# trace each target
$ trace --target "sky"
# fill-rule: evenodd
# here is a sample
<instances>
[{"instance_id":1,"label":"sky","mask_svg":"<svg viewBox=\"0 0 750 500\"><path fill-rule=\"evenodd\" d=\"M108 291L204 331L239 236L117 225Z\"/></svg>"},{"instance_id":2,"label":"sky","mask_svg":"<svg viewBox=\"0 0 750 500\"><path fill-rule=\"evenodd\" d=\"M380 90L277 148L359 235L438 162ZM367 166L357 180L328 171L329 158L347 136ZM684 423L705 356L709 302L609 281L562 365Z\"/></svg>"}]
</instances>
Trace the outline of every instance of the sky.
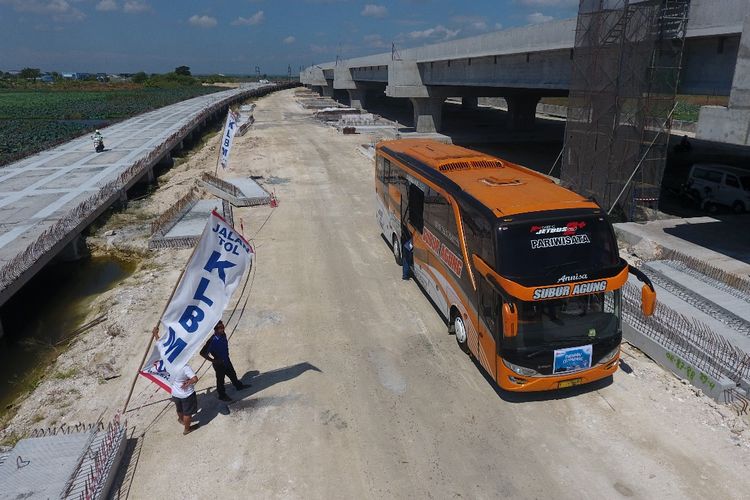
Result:
<instances>
[{"instance_id":1,"label":"sky","mask_svg":"<svg viewBox=\"0 0 750 500\"><path fill-rule=\"evenodd\" d=\"M390 51L392 42L399 49L464 38L488 32L575 17L577 12L578 0L257 0L0 0L0 70L7 71L28 67L57 72L166 73L181 65L189 66L194 74L254 74L257 66L263 74L298 74L302 66Z\"/></svg>"}]
</instances>

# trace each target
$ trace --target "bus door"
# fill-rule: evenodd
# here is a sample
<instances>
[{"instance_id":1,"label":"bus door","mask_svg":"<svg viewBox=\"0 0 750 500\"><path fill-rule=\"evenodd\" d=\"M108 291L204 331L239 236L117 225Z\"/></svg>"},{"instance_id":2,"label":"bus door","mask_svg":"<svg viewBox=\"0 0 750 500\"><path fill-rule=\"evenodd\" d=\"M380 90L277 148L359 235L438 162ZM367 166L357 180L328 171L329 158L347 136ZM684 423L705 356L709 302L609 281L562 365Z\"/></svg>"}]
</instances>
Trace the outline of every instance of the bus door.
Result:
<instances>
[{"instance_id":1,"label":"bus door","mask_svg":"<svg viewBox=\"0 0 750 500\"><path fill-rule=\"evenodd\" d=\"M501 299L499 295L486 279L480 276L478 280L478 298L477 302L478 308L478 319L477 323L478 343L477 357L482 365L493 378L496 378L496 368L501 322ZM469 347L474 351L473 345Z\"/></svg>"},{"instance_id":2,"label":"bus door","mask_svg":"<svg viewBox=\"0 0 750 500\"><path fill-rule=\"evenodd\" d=\"M421 234L423 231L424 222L423 218L424 204L424 191L417 186L409 182L408 187L408 220L412 227Z\"/></svg>"}]
</instances>

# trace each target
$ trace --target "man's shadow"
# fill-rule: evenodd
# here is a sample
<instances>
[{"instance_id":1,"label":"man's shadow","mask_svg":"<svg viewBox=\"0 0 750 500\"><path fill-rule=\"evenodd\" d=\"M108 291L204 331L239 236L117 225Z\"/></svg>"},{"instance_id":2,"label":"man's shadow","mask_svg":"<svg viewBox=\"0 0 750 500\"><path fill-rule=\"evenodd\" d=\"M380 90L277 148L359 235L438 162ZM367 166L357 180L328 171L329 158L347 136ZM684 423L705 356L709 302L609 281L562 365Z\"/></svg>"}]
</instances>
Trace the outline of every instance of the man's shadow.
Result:
<instances>
[{"instance_id":1,"label":"man's shadow","mask_svg":"<svg viewBox=\"0 0 750 500\"><path fill-rule=\"evenodd\" d=\"M219 400L215 387L210 388L198 396L198 406L199 410L194 419L203 426L207 425L219 414L228 415L234 411L240 411L252 407L271 405L277 402L278 397L270 398L259 397L254 399L250 397L273 385L293 379L310 370L318 372L322 372L319 368L307 362L303 362L282 368L262 373L256 370L247 371L239 380L244 384L250 384L250 386L240 391L235 390L229 382L227 386L227 394L235 401L227 403Z\"/></svg>"}]
</instances>

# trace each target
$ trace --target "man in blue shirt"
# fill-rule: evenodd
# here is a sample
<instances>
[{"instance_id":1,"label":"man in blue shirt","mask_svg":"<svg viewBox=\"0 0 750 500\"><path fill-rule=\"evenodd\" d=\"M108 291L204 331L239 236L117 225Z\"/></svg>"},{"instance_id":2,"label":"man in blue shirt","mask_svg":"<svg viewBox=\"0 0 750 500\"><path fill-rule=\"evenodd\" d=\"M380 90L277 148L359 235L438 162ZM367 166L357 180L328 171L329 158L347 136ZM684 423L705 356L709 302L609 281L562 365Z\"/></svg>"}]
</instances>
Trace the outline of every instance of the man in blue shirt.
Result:
<instances>
[{"instance_id":1,"label":"man in blue shirt","mask_svg":"<svg viewBox=\"0 0 750 500\"><path fill-rule=\"evenodd\" d=\"M211 362L216 374L216 386L217 392L221 401L231 402L232 400L227 394L224 386L225 382L225 377L228 376L233 385L238 391L251 386L248 384L244 384L238 380L235 370L229 357L228 341L224 329L224 323L220 320L215 326L213 335L204 346L200 353L202 357Z\"/></svg>"}]
</instances>

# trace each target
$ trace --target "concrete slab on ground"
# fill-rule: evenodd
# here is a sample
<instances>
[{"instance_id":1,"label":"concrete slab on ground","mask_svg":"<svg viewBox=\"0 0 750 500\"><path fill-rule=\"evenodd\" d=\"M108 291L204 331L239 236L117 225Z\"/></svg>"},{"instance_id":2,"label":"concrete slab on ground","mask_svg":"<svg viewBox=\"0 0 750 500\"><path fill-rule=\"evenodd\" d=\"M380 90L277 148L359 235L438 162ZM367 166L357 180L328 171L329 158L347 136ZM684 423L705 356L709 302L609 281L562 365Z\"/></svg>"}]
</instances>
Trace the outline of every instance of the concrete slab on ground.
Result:
<instances>
[{"instance_id":1,"label":"concrete slab on ground","mask_svg":"<svg viewBox=\"0 0 750 500\"><path fill-rule=\"evenodd\" d=\"M199 237L202 233L209 216L213 210L222 213L222 203L221 199L215 198L198 201L167 233L163 239L193 237Z\"/></svg>"},{"instance_id":2,"label":"concrete slab on ground","mask_svg":"<svg viewBox=\"0 0 750 500\"><path fill-rule=\"evenodd\" d=\"M234 177L221 180L234 186L239 192L232 193L228 192L219 185L215 185L206 179L201 180L201 184L206 190L215 195L230 202L233 206L240 207L267 204L271 202L271 194L267 191L251 178L245 177Z\"/></svg>"},{"instance_id":3,"label":"concrete slab on ground","mask_svg":"<svg viewBox=\"0 0 750 500\"><path fill-rule=\"evenodd\" d=\"M675 250L708 263L727 272L745 277L750 276L750 231L745 230L750 222L750 215L729 215L718 218L705 216L682 219L669 219L649 222L644 224L638 223L619 223L614 225L618 238L633 246L645 241L668 250Z\"/></svg>"},{"instance_id":4,"label":"concrete slab on ground","mask_svg":"<svg viewBox=\"0 0 750 500\"><path fill-rule=\"evenodd\" d=\"M66 484L75 471L92 437L90 433L71 433L20 440L9 454L8 458L0 464L0 484L2 488L1 497L6 498L62 498Z\"/></svg>"}]
</instances>

